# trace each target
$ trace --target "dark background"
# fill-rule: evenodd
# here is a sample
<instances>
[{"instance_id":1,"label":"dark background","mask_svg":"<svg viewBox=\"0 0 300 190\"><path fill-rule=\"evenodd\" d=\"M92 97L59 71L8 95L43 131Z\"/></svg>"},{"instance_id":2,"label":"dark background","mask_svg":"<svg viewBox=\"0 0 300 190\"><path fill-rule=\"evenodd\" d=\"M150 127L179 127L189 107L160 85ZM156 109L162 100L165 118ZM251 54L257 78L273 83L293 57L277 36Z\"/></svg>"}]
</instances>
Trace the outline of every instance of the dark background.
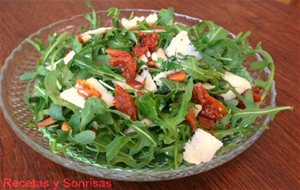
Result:
<instances>
[{"instance_id":1,"label":"dark background","mask_svg":"<svg viewBox=\"0 0 300 190\"><path fill-rule=\"evenodd\" d=\"M93 1L97 10L101 10L113 6L121 8L140 8L159 9L165 7L173 6L177 12L204 19L212 20L235 33L249 30L253 32L251 40L252 44L262 41L265 49L273 56L276 64L276 70L277 105L294 105L294 110L280 113L270 127L257 142L242 154L226 164L207 172L193 176L180 179L161 182L138 183L130 182L112 181L113 189L217 189L300 189L300 166L299 162L300 144L299 100L300 42L300 11L296 7L300 4L293 0L282 0L286 3L294 6L289 6L279 2L270 0L252 1L225 0L211 1L155 0L148 1L144 0L136 1L106 1ZM0 0L0 66L2 66L12 50L22 41L40 28L56 21L89 11L82 1L60 0L51 1L29 0L16 0L6 1ZM58 180L62 180L67 177L73 180L102 180L97 178L69 170L43 157L34 151L19 139L10 128L0 112L0 179L9 178L16 180Z\"/></svg>"}]
</instances>

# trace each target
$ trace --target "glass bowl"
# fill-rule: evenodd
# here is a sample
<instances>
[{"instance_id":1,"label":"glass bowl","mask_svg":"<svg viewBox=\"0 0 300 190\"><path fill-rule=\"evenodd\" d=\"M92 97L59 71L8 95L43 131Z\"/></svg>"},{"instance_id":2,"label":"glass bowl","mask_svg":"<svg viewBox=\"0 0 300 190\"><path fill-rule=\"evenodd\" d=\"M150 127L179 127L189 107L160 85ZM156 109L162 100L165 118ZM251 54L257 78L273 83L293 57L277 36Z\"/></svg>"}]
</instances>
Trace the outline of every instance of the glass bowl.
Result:
<instances>
[{"instance_id":1,"label":"glass bowl","mask_svg":"<svg viewBox=\"0 0 300 190\"><path fill-rule=\"evenodd\" d=\"M20 75L31 70L35 67L39 54L25 39L12 52L6 60L4 65L1 70L0 79L1 86L0 91L0 103L4 116L8 123L19 137L32 148L44 156L60 165L79 172L95 176L111 179L129 181L153 181L173 179L197 174L211 169L221 165L227 162L240 154L245 150L261 136L265 129L259 130L249 137L246 141L241 143L237 148L221 156L217 156L209 162L182 168L165 171L153 171L149 169L132 169L106 168L93 164L88 158L80 161L58 154L52 153L49 149L49 143L43 137L42 133L36 128L29 127L27 124L28 120L32 117L32 113L25 108L25 104L23 98L26 86L26 82L19 80ZM69 19L64 19L43 28L28 37L28 39L33 39L37 38L46 41L49 34L67 32L76 33L82 25L87 25L87 21L83 19L83 15L77 15ZM179 23L191 26L201 21L200 19L180 14L175 14L174 20ZM129 9L121 9L121 17L128 17L133 10L137 16L148 15L158 10ZM272 89L267 98L266 105L275 105L276 89L274 81ZM270 72L267 68L263 73L250 72L254 78L267 78ZM105 15L105 11L98 11L99 15L103 18L104 25L108 26L112 25L110 19ZM268 125L271 120L265 117L257 121L262 124ZM257 54L257 60L261 59Z\"/></svg>"}]
</instances>

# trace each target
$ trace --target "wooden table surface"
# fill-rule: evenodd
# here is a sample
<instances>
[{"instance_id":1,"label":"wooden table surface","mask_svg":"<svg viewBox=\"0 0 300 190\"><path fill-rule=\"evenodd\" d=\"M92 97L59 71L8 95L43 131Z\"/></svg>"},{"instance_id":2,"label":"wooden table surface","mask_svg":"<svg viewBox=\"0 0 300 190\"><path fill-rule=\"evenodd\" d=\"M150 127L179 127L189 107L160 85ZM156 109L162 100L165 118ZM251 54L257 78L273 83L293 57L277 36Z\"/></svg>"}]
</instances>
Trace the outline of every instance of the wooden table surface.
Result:
<instances>
[{"instance_id":1,"label":"wooden table surface","mask_svg":"<svg viewBox=\"0 0 300 190\"><path fill-rule=\"evenodd\" d=\"M235 159L219 167L207 172L193 176L179 179L160 182L136 183L132 182L112 181L113 189L236 189L300 189L300 100L300 87L299 83L300 69L300 10L271 0L262 0L258 2L233 0L205 1L183 1L179 0L169 1L142 0L128 1L93 1L97 10L105 9L111 6L116 6L120 8L135 8L158 9L165 7L173 6L177 12L204 19L210 19L235 33L249 30L253 32L251 43L262 41L266 50L273 56L276 64L276 86L278 94L277 105L294 105L294 110L280 113L270 127L255 144ZM0 65L2 65L11 52L22 40L42 27L59 20L89 11L82 1L60 0L51 1L47 0L42 1L36 0L0 0ZM40 155L20 140L9 127L1 112L0 117L0 180L7 178L14 180L62 180L67 177L73 180L79 180L100 179L73 171L56 164Z\"/></svg>"}]
</instances>

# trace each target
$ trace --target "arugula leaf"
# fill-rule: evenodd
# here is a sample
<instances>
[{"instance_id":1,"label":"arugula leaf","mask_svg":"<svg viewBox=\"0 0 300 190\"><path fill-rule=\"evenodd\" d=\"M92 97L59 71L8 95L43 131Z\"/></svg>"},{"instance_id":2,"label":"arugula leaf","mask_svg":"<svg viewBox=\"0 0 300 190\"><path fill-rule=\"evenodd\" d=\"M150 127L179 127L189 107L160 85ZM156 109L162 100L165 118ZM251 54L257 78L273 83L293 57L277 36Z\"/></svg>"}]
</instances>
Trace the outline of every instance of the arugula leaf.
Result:
<instances>
[{"instance_id":1,"label":"arugula leaf","mask_svg":"<svg viewBox=\"0 0 300 190\"><path fill-rule=\"evenodd\" d=\"M158 43L158 47L164 49L166 49L169 45L171 41L178 32L176 28L175 26L175 28L171 26L166 26L165 32L161 32L160 35Z\"/></svg>"},{"instance_id":2,"label":"arugula leaf","mask_svg":"<svg viewBox=\"0 0 300 190\"><path fill-rule=\"evenodd\" d=\"M229 34L229 32L222 27L220 26L218 26L211 21L203 21L198 24L190 28L189 33L189 37L190 39L197 49L197 50L201 51L207 46L211 45L216 42L220 40L226 39ZM207 33L206 30L206 29L208 29Z\"/></svg>"},{"instance_id":3,"label":"arugula leaf","mask_svg":"<svg viewBox=\"0 0 300 190\"><path fill-rule=\"evenodd\" d=\"M81 124L80 122L81 127L81 131L84 130L85 130L86 125L90 123L95 117L105 113L106 109L106 104L102 101L100 100L96 97L92 97L86 100L84 107L81 112Z\"/></svg>"},{"instance_id":4,"label":"arugula leaf","mask_svg":"<svg viewBox=\"0 0 300 190\"><path fill-rule=\"evenodd\" d=\"M45 88L48 94L48 95L53 102L54 103L61 106L65 106L72 110L75 113L79 111L78 107L72 104L67 102L60 98L60 92L56 84L56 82L58 78L58 74L56 71L52 71L47 74L44 81Z\"/></svg>"},{"instance_id":5,"label":"arugula leaf","mask_svg":"<svg viewBox=\"0 0 300 190\"><path fill-rule=\"evenodd\" d=\"M184 119L188 111L189 101L191 100L193 87L193 81L194 80L190 79L187 86L186 90L182 96L183 97L181 101L180 102L181 105L176 116L172 117L168 117L168 115L163 115L162 117L162 121L160 122L161 126L164 131L165 134L164 139L165 137L164 142L167 144L169 144L175 141L178 135L177 127Z\"/></svg>"},{"instance_id":6,"label":"arugula leaf","mask_svg":"<svg viewBox=\"0 0 300 190\"><path fill-rule=\"evenodd\" d=\"M119 154L114 158L110 161L111 166L112 165L116 165L118 163L124 163L129 166L134 167L136 167L136 160L132 157L128 155L123 153L124 154Z\"/></svg>"},{"instance_id":7,"label":"arugula leaf","mask_svg":"<svg viewBox=\"0 0 300 190\"><path fill-rule=\"evenodd\" d=\"M129 52L133 47L137 40L133 38L133 34L126 31L121 30L113 29L109 31L105 37L108 42L107 44L108 48L112 49L116 49Z\"/></svg>"},{"instance_id":8,"label":"arugula leaf","mask_svg":"<svg viewBox=\"0 0 300 190\"><path fill-rule=\"evenodd\" d=\"M69 33L62 33L64 34L60 34L53 43L52 45L48 46L47 50L45 52L41 58L41 62L38 64L43 65L44 65L44 64L48 58L53 52L56 48L60 46L60 47L63 46L64 42L69 39L72 35Z\"/></svg>"},{"instance_id":9,"label":"arugula leaf","mask_svg":"<svg viewBox=\"0 0 300 190\"><path fill-rule=\"evenodd\" d=\"M125 120L125 124L129 127L134 129L135 131L149 140L153 145L157 146L157 144L154 135L148 131L147 126L146 126L139 121L132 121L129 116L119 111L115 110L108 109L110 110L107 111L113 113L117 115L124 120Z\"/></svg>"},{"instance_id":10,"label":"arugula leaf","mask_svg":"<svg viewBox=\"0 0 300 190\"><path fill-rule=\"evenodd\" d=\"M21 75L20 78L20 80L29 80L34 78L38 76L38 75L45 76L49 71L42 65L40 66L39 66L35 69L37 70L30 71Z\"/></svg>"},{"instance_id":11,"label":"arugula leaf","mask_svg":"<svg viewBox=\"0 0 300 190\"><path fill-rule=\"evenodd\" d=\"M74 114L70 117L69 122L69 123L71 127L75 134L79 132L80 130L80 128L81 124L80 126L81 118L81 112L79 112Z\"/></svg>"},{"instance_id":12,"label":"arugula leaf","mask_svg":"<svg viewBox=\"0 0 300 190\"><path fill-rule=\"evenodd\" d=\"M89 73L94 74L92 75L97 75L100 77L107 77L111 79L115 79L115 80L124 82L125 80L124 78L116 73L113 72L106 64L96 65L92 64L92 61L85 57L86 53L85 55L76 55L73 60L73 63L78 66L89 71Z\"/></svg>"},{"instance_id":13,"label":"arugula leaf","mask_svg":"<svg viewBox=\"0 0 300 190\"><path fill-rule=\"evenodd\" d=\"M169 91L170 91L175 94L180 91L184 91L186 88L186 84L178 82L173 81L165 78L162 78L160 79L163 84L164 85L168 87Z\"/></svg>"},{"instance_id":14,"label":"arugula leaf","mask_svg":"<svg viewBox=\"0 0 300 190\"><path fill-rule=\"evenodd\" d=\"M263 60L258 63L260 64L257 64L257 62L252 63L251 67L254 69L258 69L261 73L264 69L264 68L269 67L271 72L270 73L267 80L266 81L258 80L258 79L254 81L256 85L260 86L264 88L264 91L261 97L262 101L261 99L262 102L268 94L272 86L275 74L275 67L274 62L272 58L266 51L262 50L261 45L259 42L256 48L256 53L257 53L263 56Z\"/></svg>"},{"instance_id":15,"label":"arugula leaf","mask_svg":"<svg viewBox=\"0 0 300 190\"><path fill-rule=\"evenodd\" d=\"M90 130L85 130L87 131L82 131L74 136L74 140L78 143L84 145L89 144L94 142L96 136L95 132Z\"/></svg>"},{"instance_id":16,"label":"arugula leaf","mask_svg":"<svg viewBox=\"0 0 300 190\"><path fill-rule=\"evenodd\" d=\"M79 39L75 37L73 38L72 38L71 42L72 40L72 49L77 53L81 51L83 47L82 46L82 45L79 40Z\"/></svg>"},{"instance_id":17,"label":"arugula leaf","mask_svg":"<svg viewBox=\"0 0 300 190\"><path fill-rule=\"evenodd\" d=\"M99 26L101 22L101 18L99 16L97 19L97 15L95 10L91 2L89 1L91 0L85 0L85 4L92 10L92 13L91 14L87 13L84 14L84 18L88 21L89 21L91 27L94 29L98 28L98 24Z\"/></svg>"},{"instance_id":18,"label":"arugula leaf","mask_svg":"<svg viewBox=\"0 0 300 190\"><path fill-rule=\"evenodd\" d=\"M174 10L173 8L169 8L167 9L161 9L158 15L158 18L157 25L165 26L166 25L172 25L173 23Z\"/></svg>"},{"instance_id":19,"label":"arugula leaf","mask_svg":"<svg viewBox=\"0 0 300 190\"><path fill-rule=\"evenodd\" d=\"M107 9L107 16L111 16L112 18L112 23L115 28L118 28L119 24L119 19L120 13L119 9L115 7L110 7L112 8Z\"/></svg>"},{"instance_id":20,"label":"arugula leaf","mask_svg":"<svg viewBox=\"0 0 300 190\"><path fill-rule=\"evenodd\" d=\"M58 80L63 86L64 87L68 89L69 88L73 87L75 82L75 78L73 73L70 70L65 64L58 64L56 70L56 71L58 74Z\"/></svg>"},{"instance_id":21,"label":"arugula leaf","mask_svg":"<svg viewBox=\"0 0 300 190\"><path fill-rule=\"evenodd\" d=\"M34 78L39 74L34 70L23 74L20 76L20 80L29 80Z\"/></svg>"},{"instance_id":22,"label":"arugula leaf","mask_svg":"<svg viewBox=\"0 0 300 190\"><path fill-rule=\"evenodd\" d=\"M191 56L191 57L186 58L178 60L178 67L182 67L187 73L190 76L194 79L206 82L207 81L219 80L221 77L222 75L223 74L211 68L204 68L208 66L208 65L205 61L201 60L200 61L196 59L197 58Z\"/></svg>"},{"instance_id":23,"label":"arugula leaf","mask_svg":"<svg viewBox=\"0 0 300 190\"><path fill-rule=\"evenodd\" d=\"M160 121L157 111L156 104L155 100L152 98L152 94L151 93L147 93L146 95L140 97L136 100L136 104L139 112L146 118L148 118L156 123Z\"/></svg>"},{"instance_id":24,"label":"arugula leaf","mask_svg":"<svg viewBox=\"0 0 300 190\"><path fill-rule=\"evenodd\" d=\"M35 39L33 40L29 39L25 40L38 50L41 54L42 55L44 54L46 49L46 45L39 39Z\"/></svg>"},{"instance_id":25,"label":"arugula leaf","mask_svg":"<svg viewBox=\"0 0 300 190\"><path fill-rule=\"evenodd\" d=\"M130 150L128 154L131 156L132 156L140 152L141 152L141 150L145 147L150 147L152 143L146 138L142 138L144 137L141 135L137 135L136 138L137 139L134 143L134 145L130 147ZM132 140L134 138L133 136Z\"/></svg>"},{"instance_id":26,"label":"arugula leaf","mask_svg":"<svg viewBox=\"0 0 300 190\"><path fill-rule=\"evenodd\" d=\"M114 159L122 148L130 141L130 138L126 136L119 136L121 137L117 137L112 140L114 141L112 141L107 145L106 150L106 157L108 161L108 162Z\"/></svg>"},{"instance_id":27,"label":"arugula leaf","mask_svg":"<svg viewBox=\"0 0 300 190\"><path fill-rule=\"evenodd\" d=\"M49 115L56 120L60 120L64 121L65 119L63 115L62 108L61 106L57 105L52 103L49 109Z\"/></svg>"},{"instance_id":28,"label":"arugula leaf","mask_svg":"<svg viewBox=\"0 0 300 190\"><path fill-rule=\"evenodd\" d=\"M280 111L285 110L290 110L293 108L289 106L276 107L270 106L264 108L260 108L259 105L254 103L253 98L252 91L247 91L245 95L245 97L240 96L238 92L233 88L231 88L231 89L240 100L244 103L245 107L245 109L240 109L236 107L232 107L230 104L226 104L232 109L231 127L245 127L249 126L253 123L260 117L265 115L269 115L270 119L274 119L275 115Z\"/></svg>"}]
</instances>

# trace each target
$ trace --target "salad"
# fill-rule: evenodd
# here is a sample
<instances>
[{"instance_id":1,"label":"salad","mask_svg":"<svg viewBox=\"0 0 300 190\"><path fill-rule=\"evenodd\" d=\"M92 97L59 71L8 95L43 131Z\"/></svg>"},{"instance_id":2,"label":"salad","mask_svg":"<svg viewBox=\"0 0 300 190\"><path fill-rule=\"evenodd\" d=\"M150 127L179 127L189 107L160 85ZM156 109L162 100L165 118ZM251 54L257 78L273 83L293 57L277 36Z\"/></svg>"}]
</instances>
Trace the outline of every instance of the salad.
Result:
<instances>
[{"instance_id":1,"label":"salad","mask_svg":"<svg viewBox=\"0 0 300 190\"><path fill-rule=\"evenodd\" d=\"M107 10L107 15L112 19L111 26L103 26L102 21L88 0L87 4L93 12L84 14L84 18L89 22L90 26L83 26L77 34L65 33L55 33L50 35L47 44L38 39L28 40L41 54L35 69L21 76L21 80L28 80L25 96L26 108L32 111L34 116L29 122L31 126L38 128L49 142L51 151L63 154L69 157L103 167L112 168L167 170L180 168L209 161L216 156L224 154L236 148L258 129L267 127L256 122L260 117L269 116L272 120L279 111L291 109L289 106L277 107L263 105L271 88L274 77L275 67L271 57L258 43L253 49L247 41L250 32L242 33L234 36L227 30L210 21L203 21L193 26L187 26L173 21L174 10L170 8L145 16L136 16L133 11L129 18L121 18L119 8L112 7ZM252 77L244 64L258 54L262 56L262 60L251 61L251 69L262 73L266 67L271 71L268 78L264 80Z\"/></svg>"}]
</instances>

